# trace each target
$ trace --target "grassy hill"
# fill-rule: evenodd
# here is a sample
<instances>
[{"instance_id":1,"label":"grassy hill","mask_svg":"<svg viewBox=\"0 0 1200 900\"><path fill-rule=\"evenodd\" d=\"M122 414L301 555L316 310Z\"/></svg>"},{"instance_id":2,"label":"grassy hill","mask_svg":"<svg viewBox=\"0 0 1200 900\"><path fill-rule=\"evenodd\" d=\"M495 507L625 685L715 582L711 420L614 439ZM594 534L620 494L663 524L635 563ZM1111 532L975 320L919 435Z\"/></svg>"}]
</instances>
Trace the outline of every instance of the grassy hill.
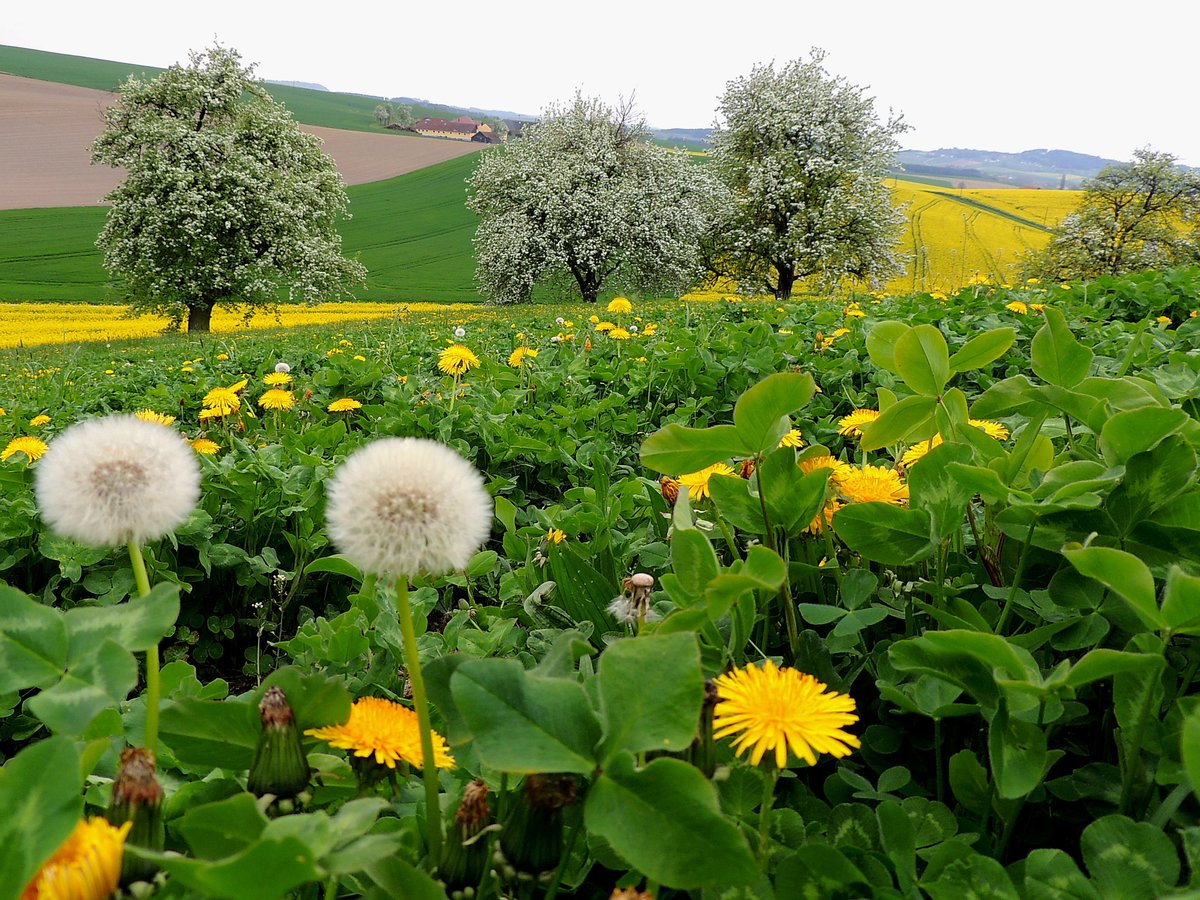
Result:
<instances>
[{"instance_id":1,"label":"grassy hill","mask_svg":"<svg viewBox=\"0 0 1200 900\"><path fill-rule=\"evenodd\" d=\"M348 188L352 219L341 224L346 254L360 258L370 273L366 286L356 292L360 299L439 302L480 300L473 283L474 267L472 242L476 219L465 206L465 181L477 161L473 154L392 179ZM0 300L79 300L97 302L112 298L100 253L93 244L107 216L104 207L0 211Z\"/></svg>"},{"instance_id":2,"label":"grassy hill","mask_svg":"<svg viewBox=\"0 0 1200 900\"><path fill-rule=\"evenodd\" d=\"M0 45L0 72L25 77L113 92L130 74L144 79L153 77L165 70L155 67ZM398 134L380 127L374 120L374 109L383 99L361 95L315 90L277 84L265 84L266 89L274 98L287 106L297 121L306 124L357 131ZM419 116L443 116L453 111L448 107L416 106L413 112Z\"/></svg>"}]
</instances>

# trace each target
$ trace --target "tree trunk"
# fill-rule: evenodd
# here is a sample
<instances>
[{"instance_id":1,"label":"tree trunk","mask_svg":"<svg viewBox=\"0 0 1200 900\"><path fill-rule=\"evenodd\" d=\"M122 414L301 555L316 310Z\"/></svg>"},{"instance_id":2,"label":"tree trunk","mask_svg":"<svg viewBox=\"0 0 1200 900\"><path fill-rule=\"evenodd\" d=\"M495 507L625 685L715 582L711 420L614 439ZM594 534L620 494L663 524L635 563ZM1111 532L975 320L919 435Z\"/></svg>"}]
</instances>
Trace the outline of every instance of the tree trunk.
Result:
<instances>
[{"instance_id":1,"label":"tree trunk","mask_svg":"<svg viewBox=\"0 0 1200 900\"><path fill-rule=\"evenodd\" d=\"M211 302L202 302L199 306L188 306L188 313L186 323L186 330L190 333L209 333L211 323L211 316L215 303Z\"/></svg>"},{"instance_id":2,"label":"tree trunk","mask_svg":"<svg viewBox=\"0 0 1200 900\"><path fill-rule=\"evenodd\" d=\"M794 266L786 265L788 266L777 266L777 271L778 275L775 296L777 300L784 301L790 299L796 279Z\"/></svg>"}]
</instances>

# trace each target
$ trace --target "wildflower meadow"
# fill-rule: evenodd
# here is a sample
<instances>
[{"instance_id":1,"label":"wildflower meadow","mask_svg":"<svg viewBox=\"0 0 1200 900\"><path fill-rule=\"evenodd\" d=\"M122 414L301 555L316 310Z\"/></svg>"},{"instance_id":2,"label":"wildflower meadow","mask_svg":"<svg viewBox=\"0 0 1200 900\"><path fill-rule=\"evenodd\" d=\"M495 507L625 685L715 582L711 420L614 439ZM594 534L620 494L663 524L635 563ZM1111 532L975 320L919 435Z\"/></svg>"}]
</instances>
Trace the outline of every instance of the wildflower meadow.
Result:
<instances>
[{"instance_id":1,"label":"wildflower meadow","mask_svg":"<svg viewBox=\"0 0 1200 900\"><path fill-rule=\"evenodd\" d=\"M1142 898L1193 895L1200 886L1200 643L1200 282L1192 269L1083 284L972 284L953 293L783 301L650 302L634 297L589 306L411 311L304 327L8 348L0 362L0 897L351 898L960 898Z\"/></svg>"}]
</instances>

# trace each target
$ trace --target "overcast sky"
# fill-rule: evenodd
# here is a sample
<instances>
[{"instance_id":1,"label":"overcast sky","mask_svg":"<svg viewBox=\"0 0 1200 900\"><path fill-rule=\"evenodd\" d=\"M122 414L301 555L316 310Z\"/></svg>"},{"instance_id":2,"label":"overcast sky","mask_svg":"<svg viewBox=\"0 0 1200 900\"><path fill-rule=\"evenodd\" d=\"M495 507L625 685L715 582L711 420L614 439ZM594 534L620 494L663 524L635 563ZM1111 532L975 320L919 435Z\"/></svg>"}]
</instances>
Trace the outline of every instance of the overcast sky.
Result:
<instances>
[{"instance_id":1,"label":"overcast sky","mask_svg":"<svg viewBox=\"0 0 1200 900\"><path fill-rule=\"evenodd\" d=\"M1195 45L1200 15L1198 0L1148 0L1117 6L1109 0L1013 0L988 5L970 0L912 0L908 3L739 0L725 3L608 0L589 3L456 0L378 3L340 0L307 15L301 6L225 0L173 3L127 0L119 5L64 0L4 4L0 43L164 67L217 40L238 50L263 79L317 82L333 90L388 96L411 96L447 104L538 113L548 102L569 97L577 88L611 102L635 93L640 112L656 127L707 127L726 84L759 64L803 57L814 45L828 50L827 69L869 88L883 115L892 107L913 127L902 139L907 148L967 147L1007 151L1055 147L1125 160L1140 145L1171 152L1190 165L1200 165L1200 74Z\"/></svg>"}]
</instances>

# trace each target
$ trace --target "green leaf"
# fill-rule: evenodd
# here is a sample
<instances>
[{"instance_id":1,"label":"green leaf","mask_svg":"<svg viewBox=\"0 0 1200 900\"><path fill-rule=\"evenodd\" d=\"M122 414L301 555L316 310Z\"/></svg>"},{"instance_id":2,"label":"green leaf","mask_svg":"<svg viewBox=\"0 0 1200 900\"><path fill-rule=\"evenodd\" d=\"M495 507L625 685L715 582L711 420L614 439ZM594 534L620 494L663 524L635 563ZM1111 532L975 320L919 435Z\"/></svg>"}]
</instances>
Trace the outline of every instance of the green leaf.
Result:
<instances>
[{"instance_id":1,"label":"green leaf","mask_svg":"<svg viewBox=\"0 0 1200 900\"><path fill-rule=\"evenodd\" d=\"M196 860L174 854L155 853L126 846L126 852L143 859L151 860L184 886L205 896L230 900L276 900L287 895L300 885L316 881L320 878L311 849L297 838L290 837L279 840L265 839L257 842L237 855L216 861Z\"/></svg>"},{"instance_id":2,"label":"green leaf","mask_svg":"<svg viewBox=\"0 0 1200 900\"><path fill-rule=\"evenodd\" d=\"M249 793L241 793L228 798L189 809L174 826L184 838L195 856L202 859L219 859L239 853L259 838L269 821L258 805L256 796Z\"/></svg>"},{"instance_id":3,"label":"green leaf","mask_svg":"<svg viewBox=\"0 0 1200 900\"><path fill-rule=\"evenodd\" d=\"M750 481L740 478L714 476L709 483L710 494L718 513L737 530L750 534L766 534L766 529L763 519L762 508L759 498L750 494Z\"/></svg>"},{"instance_id":4,"label":"green leaf","mask_svg":"<svg viewBox=\"0 0 1200 900\"><path fill-rule=\"evenodd\" d=\"M710 465L747 452L734 425L719 425L708 428L694 428L671 423L649 437L642 443L640 454L642 463L650 469L669 475L686 474L702 470Z\"/></svg>"},{"instance_id":5,"label":"green leaf","mask_svg":"<svg viewBox=\"0 0 1200 900\"><path fill-rule=\"evenodd\" d=\"M671 543L672 569L686 592L691 596L702 597L708 585L720 573L720 566L716 555L706 535L697 528L675 530Z\"/></svg>"},{"instance_id":6,"label":"green leaf","mask_svg":"<svg viewBox=\"0 0 1200 900\"><path fill-rule=\"evenodd\" d=\"M931 555L935 546L931 539L931 519L927 511L906 508L880 502L853 503L839 509L833 518L833 527L838 536L853 550L868 559L888 565L910 565Z\"/></svg>"},{"instance_id":7,"label":"green leaf","mask_svg":"<svg viewBox=\"0 0 1200 900\"><path fill-rule=\"evenodd\" d=\"M590 774L596 766L593 750L600 736L600 727L581 684L564 679L542 677L528 673L518 660L473 660L458 667L450 678L451 692L457 707L472 732L481 761L501 771L522 774L549 772Z\"/></svg>"},{"instance_id":8,"label":"green leaf","mask_svg":"<svg viewBox=\"0 0 1200 900\"><path fill-rule=\"evenodd\" d=\"M1120 484L1109 495L1105 506L1122 536L1128 535L1138 523L1150 518L1156 509L1167 504L1196 483L1197 455L1191 445L1180 435L1171 435L1149 450L1138 452L1126 461L1125 472Z\"/></svg>"},{"instance_id":9,"label":"green leaf","mask_svg":"<svg viewBox=\"0 0 1200 900\"><path fill-rule=\"evenodd\" d=\"M7 761L0 771L0 839L0 900L16 900L41 865L66 839L81 817L83 780L80 771L80 757L73 740L55 736L32 744Z\"/></svg>"},{"instance_id":10,"label":"green leaf","mask_svg":"<svg viewBox=\"0 0 1200 900\"><path fill-rule=\"evenodd\" d=\"M972 491L961 483L947 468L951 464L966 465L973 457L969 448L959 444L944 443L934 448L910 468L908 477L911 507L924 510L930 514L934 530L938 537L945 538L962 530L967 505L972 497Z\"/></svg>"},{"instance_id":11,"label":"green leaf","mask_svg":"<svg viewBox=\"0 0 1200 900\"><path fill-rule=\"evenodd\" d=\"M1046 307L1043 312L1047 322L1035 335L1031 343L1031 363L1034 373L1047 382L1060 387L1070 388L1081 382L1087 375L1094 355L1091 350L1079 343L1069 328L1061 311L1053 307Z\"/></svg>"},{"instance_id":12,"label":"green leaf","mask_svg":"<svg viewBox=\"0 0 1200 900\"><path fill-rule=\"evenodd\" d=\"M768 455L754 475L766 504L770 520L773 525L782 527L790 534L795 534L807 527L825 505L828 469L818 470L807 475L796 463L794 453L790 448L783 448Z\"/></svg>"},{"instance_id":13,"label":"green leaf","mask_svg":"<svg viewBox=\"0 0 1200 900\"><path fill-rule=\"evenodd\" d=\"M1065 851L1054 849L1039 849L1031 852L1026 859L1024 867L1024 891L1028 900L1101 900L1099 893L1078 867L1073 859Z\"/></svg>"},{"instance_id":14,"label":"green leaf","mask_svg":"<svg viewBox=\"0 0 1200 900\"><path fill-rule=\"evenodd\" d=\"M1178 565L1172 565L1168 571L1161 612L1162 618L1170 630L1178 634L1200 635L1200 577L1188 575Z\"/></svg>"},{"instance_id":15,"label":"green leaf","mask_svg":"<svg viewBox=\"0 0 1200 900\"><path fill-rule=\"evenodd\" d=\"M858 896L870 896L869 880L847 857L834 847L824 844L806 843L779 864L776 874L774 895L777 900L810 900L815 897Z\"/></svg>"},{"instance_id":16,"label":"green leaf","mask_svg":"<svg viewBox=\"0 0 1200 900\"><path fill-rule=\"evenodd\" d=\"M936 880L922 886L932 900L962 900L966 898L986 898L990 900L1020 900L1020 896L1003 866L995 859L977 854L972 854L947 865Z\"/></svg>"},{"instance_id":17,"label":"green leaf","mask_svg":"<svg viewBox=\"0 0 1200 900\"><path fill-rule=\"evenodd\" d=\"M137 666L132 654L112 640L106 640L76 666L69 670L59 682L31 699L29 709L55 733L81 736L95 717L106 708L117 706L135 686L137 679Z\"/></svg>"},{"instance_id":18,"label":"green leaf","mask_svg":"<svg viewBox=\"0 0 1200 900\"><path fill-rule=\"evenodd\" d=\"M786 372L773 374L744 391L736 402L733 412L734 427L746 453L753 455L774 449L783 433L787 431L786 425L780 432L780 420L807 405L815 392L816 386L811 374Z\"/></svg>"},{"instance_id":19,"label":"green leaf","mask_svg":"<svg viewBox=\"0 0 1200 900\"><path fill-rule=\"evenodd\" d=\"M944 336L937 327L927 324L914 326L898 338L895 345L895 365L906 385L916 393L935 397L942 392L950 376L950 367L948 349Z\"/></svg>"},{"instance_id":20,"label":"green leaf","mask_svg":"<svg viewBox=\"0 0 1200 900\"><path fill-rule=\"evenodd\" d=\"M741 831L720 813L717 795L711 783L695 768L677 759L659 758L639 771L635 770L631 754L621 754L613 758L591 788L585 806L585 820L588 830L605 839L634 869L665 886L680 889L695 889L749 883L757 878L757 866Z\"/></svg>"},{"instance_id":21,"label":"green leaf","mask_svg":"<svg viewBox=\"0 0 1200 900\"><path fill-rule=\"evenodd\" d=\"M906 440L910 435L921 434L929 429L937 403L936 396L916 395L901 400L884 410L878 418L864 427L859 446L865 451L876 450Z\"/></svg>"},{"instance_id":22,"label":"green leaf","mask_svg":"<svg viewBox=\"0 0 1200 900\"><path fill-rule=\"evenodd\" d=\"M949 358L950 369L955 373L981 368L999 358L1015 343L1016 331L1008 326L987 331L971 339Z\"/></svg>"},{"instance_id":23,"label":"green leaf","mask_svg":"<svg viewBox=\"0 0 1200 900\"><path fill-rule=\"evenodd\" d=\"M686 748L696 735L704 694L704 675L701 668L699 648L695 634L652 635L620 640L610 645L599 659L598 678L603 737L599 756L602 763L618 751L637 753L654 750L678 752Z\"/></svg>"},{"instance_id":24,"label":"green leaf","mask_svg":"<svg viewBox=\"0 0 1200 900\"><path fill-rule=\"evenodd\" d=\"M1192 786L1193 793L1200 794L1200 707L1196 707L1183 721L1180 749L1182 762L1189 781Z\"/></svg>"},{"instance_id":25,"label":"green leaf","mask_svg":"<svg viewBox=\"0 0 1200 900\"><path fill-rule=\"evenodd\" d=\"M876 812L879 825L879 832L884 851L895 867L901 889L906 893L911 891L916 881L916 846L915 833L911 819L898 803L889 800L881 803Z\"/></svg>"},{"instance_id":26,"label":"green leaf","mask_svg":"<svg viewBox=\"0 0 1200 900\"><path fill-rule=\"evenodd\" d=\"M1073 550L1070 546L1062 548L1062 553L1079 572L1098 581L1124 600L1148 629L1162 629L1167 625L1158 609L1153 577L1149 569L1140 558L1124 551L1105 547L1081 547Z\"/></svg>"},{"instance_id":27,"label":"green leaf","mask_svg":"<svg viewBox=\"0 0 1200 900\"><path fill-rule=\"evenodd\" d=\"M163 583L154 586L148 596L133 597L124 603L105 607L76 607L63 614L69 637L71 659L80 659L91 653L106 639L111 639L128 651L142 652L154 647L169 634L175 624L179 611L179 584Z\"/></svg>"},{"instance_id":28,"label":"green leaf","mask_svg":"<svg viewBox=\"0 0 1200 900\"><path fill-rule=\"evenodd\" d=\"M952 462L947 465L947 472L965 489L975 494L979 494L986 503L996 503L1008 496L1008 487L997 472L989 468Z\"/></svg>"},{"instance_id":29,"label":"green leaf","mask_svg":"<svg viewBox=\"0 0 1200 900\"><path fill-rule=\"evenodd\" d=\"M961 750L950 758L948 769L950 785L955 798L963 807L978 816L985 816L990 807L991 799L987 772L974 753L969 750Z\"/></svg>"},{"instance_id":30,"label":"green leaf","mask_svg":"<svg viewBox=\"0 0 1200 900\"><path fill-rule=\"evenodd\" d=\"M1164 663L1163 657L1155 654L1127 652L1103 648L1098 648L1090 651L1072 666L1065 683L1075 689L1095 681L1105 679L1120 673L1163 667Z\"/></svg>"},{"instance_id":31,"label":"green leaf","mask_svg":"<svg viewBox=\"0 0 1200 900\"><path fill-rule=\"evenodd\" d=\"M1010 717L1002 705L989 725L989 758L998 796L1003 799L1015 799L1027 796L1038 787L1050 765L1061 755L1062 751L1048 752L1045 732L1034 723Z\"/></svg>"},{"instance_id":32,"label":"green leaf","mask_svg":"<svg viewBox=\"0 0 1200 900\"><path fill-rule=\"evenodd\" d=\"M1188 415L1180 409L1153 407L1145 407L1116 413L1107 420L1100 433L1099 446L1105 460L1111 465L1122 465L1135 454L1151 448L1164 438L1181 430L1191 421Z\"/></svg>"},{"instance_id":33,"label":"green leaf","mask_svg":"<svg viewBox=\"0 0 1200 900\"><path fill-rule=\"evenodd\" d=\"M391 900L446 900L446 891L428 875L396 856L376 859L365 868L366 873L377 886L382 889Z\"/></svg>"},{"instance_id":34,"label":"green leaf","mask_svg":"<svg viewBox=\"0 0 1200 900\"><path fill-rule=\"evenodd\" d=\"M363 581L364 575L362 571L342 555L331 555L314 560L304 568L304 574L321 573L330 573L344 576L358 583Z\"/></svg>"},{"instance_id":35,"label":"green leaf","mask_svg":"<svg viewBox=\"0 0 1200 900\"><path fill-rule=\"evenodd\" d=\"M163 706L161 713L160 736L179 762L190 766L242 770L248 769L252 761L261 727L258 709L250 703L236 700L208 701L190 698L181 698Z\"/></svg>"},{"instance_id":36,"label":"green leaf","mask_svg":"<svg viewBox=\"0 0 1200 900\"><path fill-rule=\"evenodd\" d=\"M68 653L68 638L61 612L37 602L14 588L0 584L0 695L32 687L45 687L58 680L66 666Z\"/></svg>"},{"instance_id":37,"label":"green leaf","mask_svg":"<svg viewBox=\"0 0 1200 900\"><path fill-rule=\"evenodd\" d=\"M1178 882L1181 868L1178 854L1169 837L1160 829L1148 823L1137 823L1121 815L1108 815L1093 822L1083 831L1080 847L1084 862L1102 897L1108 900L1147 900L1162 896Z\"/></svg>"},{"instance_id":38,"label":"green leaf","mask_svg":"<svg viewBox=\"0 0 1200 900\"><path fill-rule=\"evenodd\" d=\"M972 405L972 417L982 419L996 419L1015 414L1031 415L1034 410L1045 407L1039 387L1023 375L1016 375L994 383L981 394Z\"/></svg>"},{"instance_id":39,"label":"green leaf","mask_svg":"<svg viewBox=\"0 0 1200 900\"><path fill-rule=\"evenodd\" d=\"M277 687L283 691L294 713L297 729L302 733L306 729L345 724L349 719L352 699L342 679L320 673L306 674L294 666L286 666L273 671L252 694L250 701L256 710L266 691L272 687Z\"/></svg>"},{"instance_id":40,"label":"green leaf","mask_svg":"<svg viewBox=\"0 0 1200 900\"><path fill-rule=\"evenodd\" d=\"M894 374L899 374L895 358L895 349L897 341L911 330L910 326L903 322L892 320L878 321L871 327L866 336L866 346L871 360L879 367Z\"/></svg>"}]
</instances>

